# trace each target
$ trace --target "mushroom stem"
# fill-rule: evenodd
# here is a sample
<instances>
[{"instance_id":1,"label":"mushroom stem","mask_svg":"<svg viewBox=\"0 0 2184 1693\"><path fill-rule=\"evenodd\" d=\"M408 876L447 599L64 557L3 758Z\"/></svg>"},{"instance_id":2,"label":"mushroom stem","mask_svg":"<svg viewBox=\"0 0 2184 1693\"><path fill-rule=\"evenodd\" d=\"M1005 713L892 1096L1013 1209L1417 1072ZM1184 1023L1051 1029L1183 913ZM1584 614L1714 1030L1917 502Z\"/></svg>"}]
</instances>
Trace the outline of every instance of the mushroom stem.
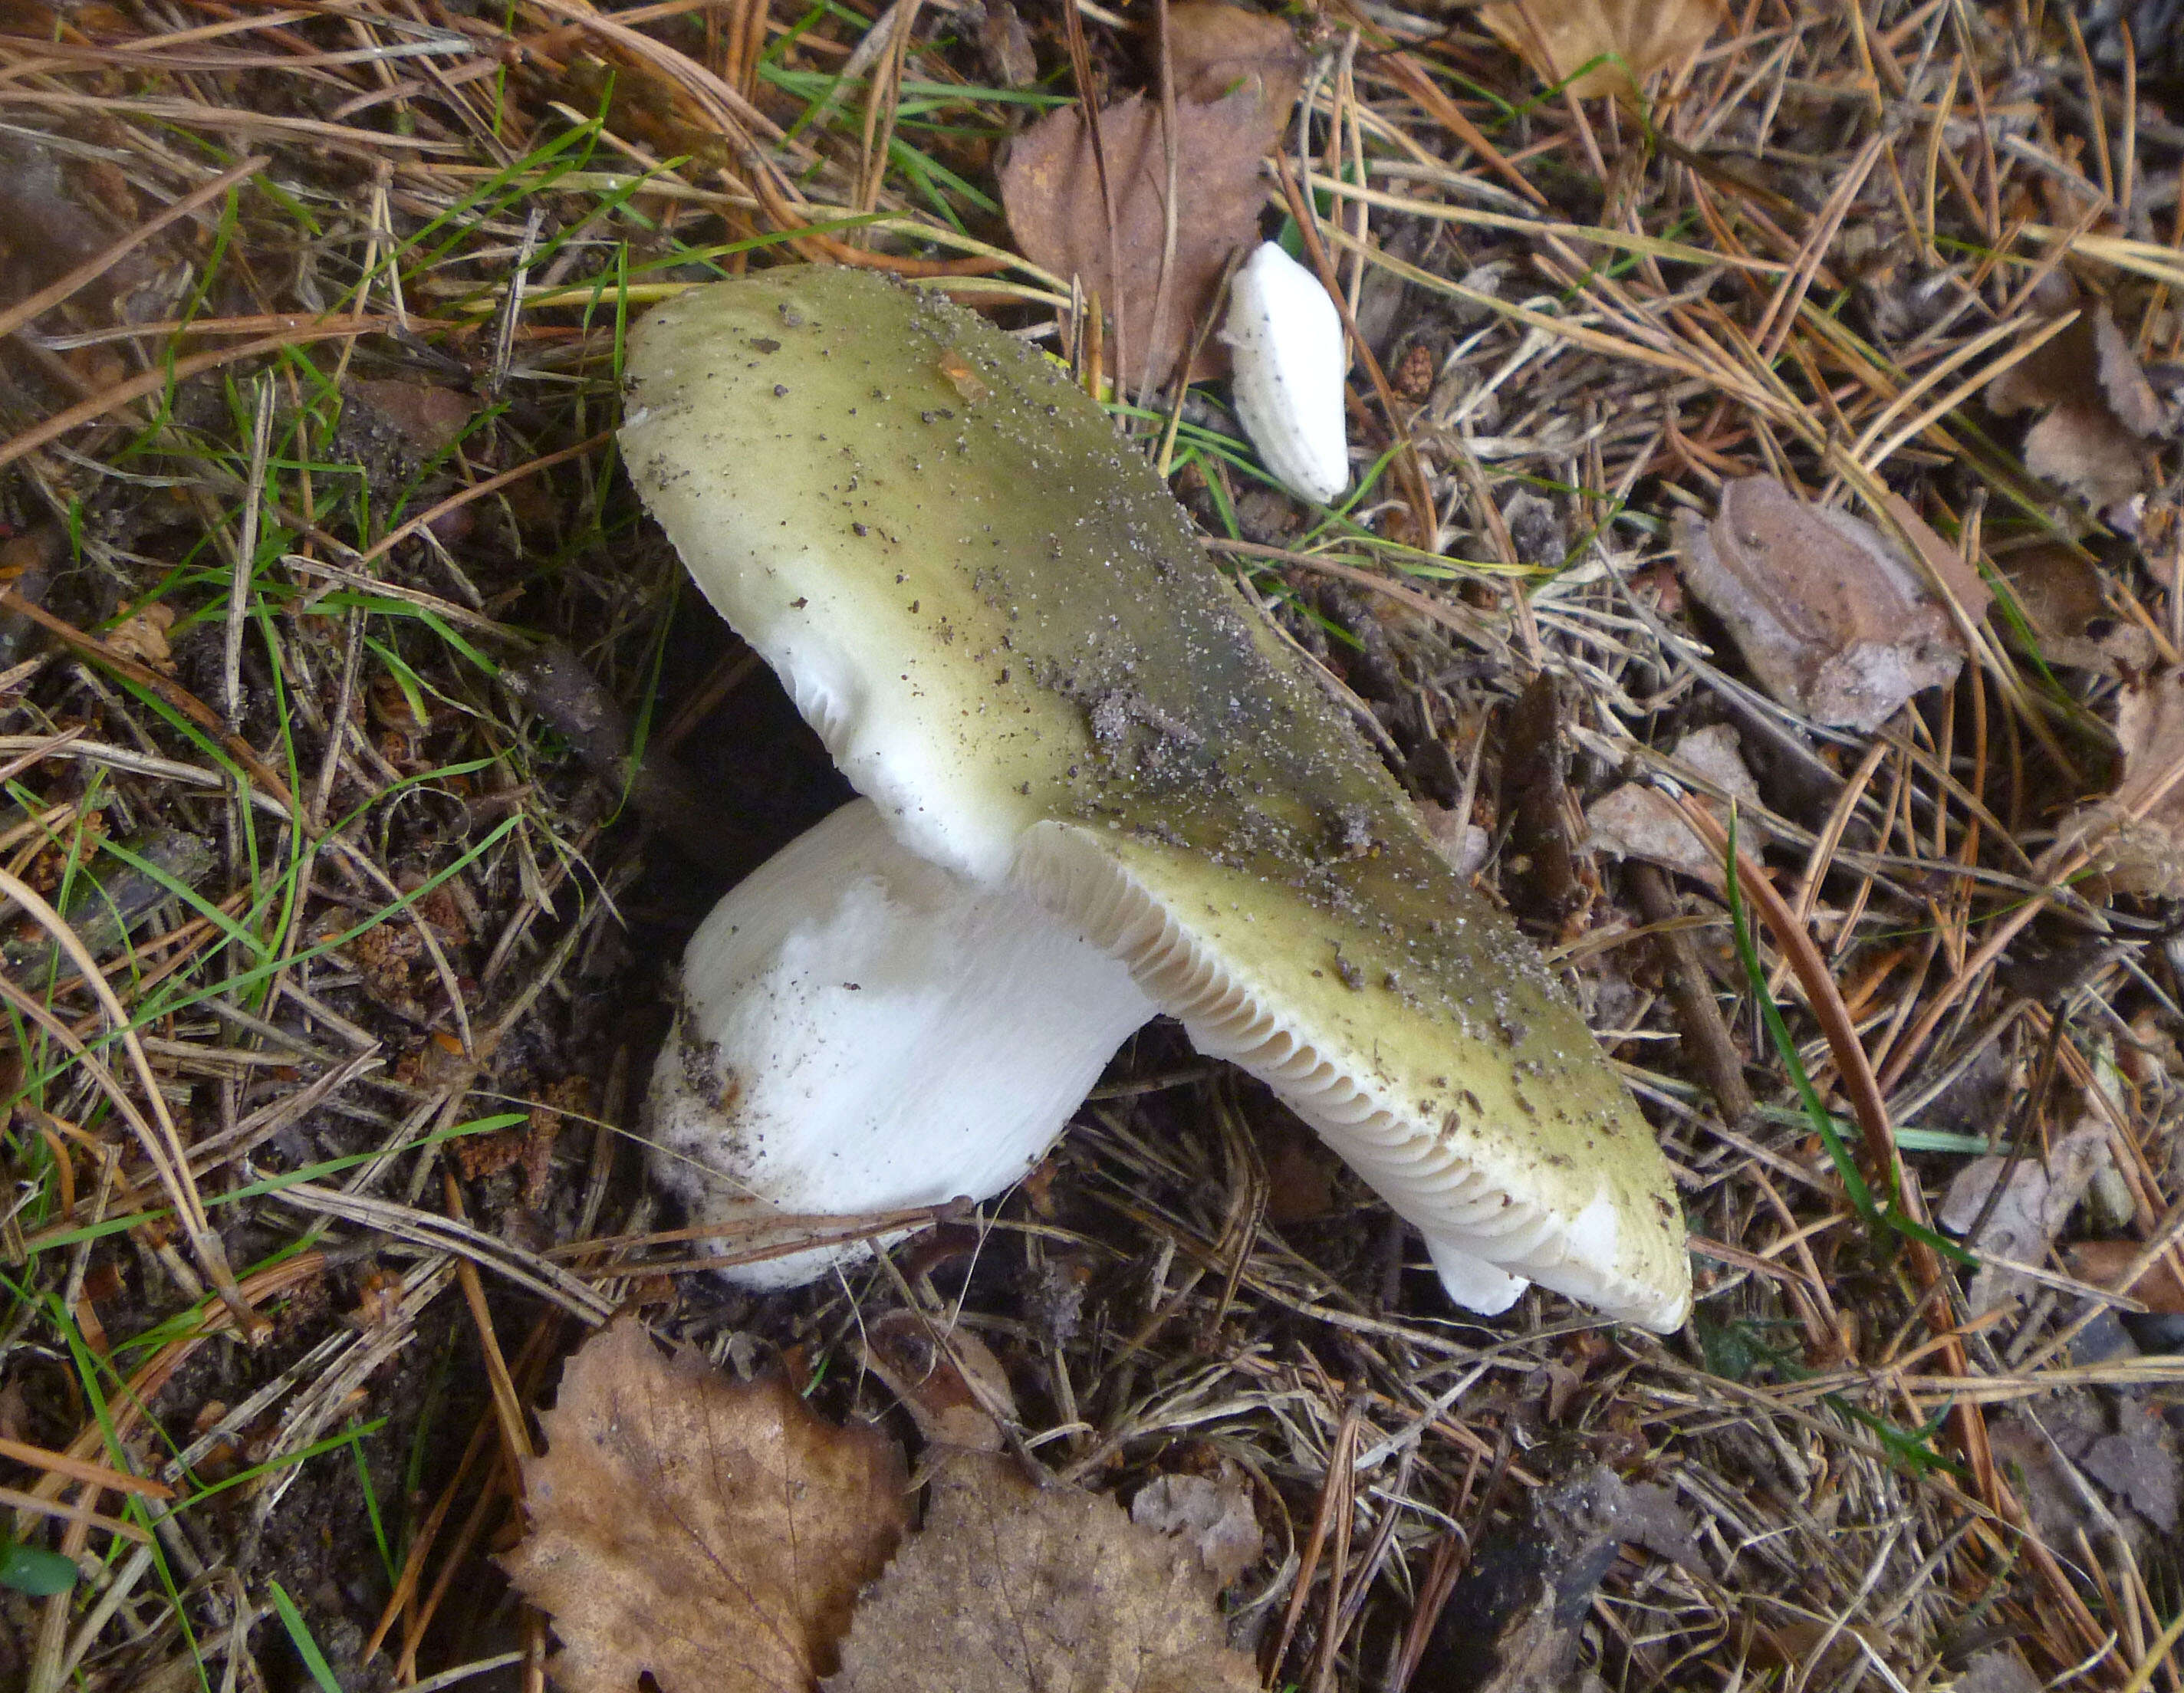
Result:
<instances>
[{"instance_id":1,"label":"mushroom stem","mask_svg":"<svg viewBox=\"0 0 2184 1693\"><path fill-rule=\"evenodd\" d=\"M992 1196L1026 1174L1060 1133L1120 1043L1156 1012L1126 969L1012 888L982 889L901 848L871 800L857 799L797 838L729 893L703 922L686 952L677 1021L655 1068L647 1103L656 1179L688 1204L694 1223L720 1224L781 1213L847 1214ZM798 1286L866 1247L827 1247L727 1272L744 1286Z\"/></svg>"}]
</instances>

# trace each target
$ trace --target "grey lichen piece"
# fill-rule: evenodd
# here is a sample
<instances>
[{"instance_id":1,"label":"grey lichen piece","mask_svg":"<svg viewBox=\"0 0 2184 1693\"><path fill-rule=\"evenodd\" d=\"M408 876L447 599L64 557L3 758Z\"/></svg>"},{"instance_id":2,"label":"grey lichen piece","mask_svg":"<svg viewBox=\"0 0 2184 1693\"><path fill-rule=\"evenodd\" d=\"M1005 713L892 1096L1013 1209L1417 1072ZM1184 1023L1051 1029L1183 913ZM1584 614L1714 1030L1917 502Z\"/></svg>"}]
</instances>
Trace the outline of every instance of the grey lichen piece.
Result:
<instances>
[{"instance_id":1,"label":"grey lichen piece","mask_svg":"<svg viewBox=\"0 0 2184 1693\"><path fill-rule=\"evenodd\" d=\"M1206 560L1173 497L1060 367L964 309L861 273L799 267L713 286L655 309L633 332L624 445L636 484L713 604L776 669L843 769L914 852L989 886L1012 877L1119 958L1201 1047L1261 1076L1425 1234L1451 1291L1480 1309L1507 1305L1527 1278L1658 1329L1680 1325L1691 1297L1681 1218L1665 1161L1625 1091L1532 949L1445 865L1394 781L1291 653Z\"/></svg>"}]
</instances>

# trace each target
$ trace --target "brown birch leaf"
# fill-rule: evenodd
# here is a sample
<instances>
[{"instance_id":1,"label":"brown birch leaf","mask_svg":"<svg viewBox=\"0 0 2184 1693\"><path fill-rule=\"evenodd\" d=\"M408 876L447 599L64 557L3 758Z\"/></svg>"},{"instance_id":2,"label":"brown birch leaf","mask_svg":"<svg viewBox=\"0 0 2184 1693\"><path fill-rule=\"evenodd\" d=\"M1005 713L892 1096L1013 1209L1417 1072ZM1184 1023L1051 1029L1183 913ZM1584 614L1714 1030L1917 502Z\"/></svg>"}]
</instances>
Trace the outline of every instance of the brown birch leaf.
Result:
<instances>
[{"instance_id":1,"label":"brown birch leaf","mask_svg":"<svg viewBox=\"0 0 2184 1693\"><path fill-rule=\"evenodd\" d=\"M566 1693L633 1693L646 1675L661 1693L805 1693L832 1668L860 1588L879 1573L905 1528L906 1498L901 1454L876 1429L838 1428L817 1416L781 1380L736 1384L695 1358L662 1356L635 1319L622 1318L593 1339L568 1362L556 1407L540 1415L548 1450L524 1465L530 1533L503 1562L518 1590L551 1615L563 1648L550 1670Z\"/></svg>"},{"instance_id":2,"label":"brown birch leaf","mask_svg":"<svg viewBox=\"0 0 2184 1693\"><path fill-rule=\"evenodd\" d=\"M1158 300L1162 261L1167 239L1167 168L1159 103L1136 94L1100 113L1098 126L1115 201L1112 249L1087 123L1080 107L1050 112L1017 136L1000 175L1001 194L1012 237L1023 256L1061 278L1077 276L1123 334L1126 385L1135 388L1151 348L1150 381L1157 387L1173 376L1215 298L1231 257L1258 240L1258 214L1264 199L1258 166L1279 126L1268 127L1259 92L1247 86L1210 103L1177 103L1176 242L1163 303ZM1219 341L1209 336L1194 377L1217 374Z\"/></svg>"},{"instance_id":3,"label":"brown birch leaf","mask_svg":"<svg viewBox=\"0 0 2184 1693\"><path fill-rule=\"evenodd\" d=\"M1260 1684L1252 1662L1228 1648L1211 1574L1187 1542L1133 1523L1111 1499L1068 1487L1039 1487L1006 1457L962 1453L943 1463L932 1481L924 1525L861 1605L842 1652L843 1670L825 1683L826 1693L1030 1693L1065 1687L1072 1693L1255 1693Z\"/></svg>"}]
</instances>

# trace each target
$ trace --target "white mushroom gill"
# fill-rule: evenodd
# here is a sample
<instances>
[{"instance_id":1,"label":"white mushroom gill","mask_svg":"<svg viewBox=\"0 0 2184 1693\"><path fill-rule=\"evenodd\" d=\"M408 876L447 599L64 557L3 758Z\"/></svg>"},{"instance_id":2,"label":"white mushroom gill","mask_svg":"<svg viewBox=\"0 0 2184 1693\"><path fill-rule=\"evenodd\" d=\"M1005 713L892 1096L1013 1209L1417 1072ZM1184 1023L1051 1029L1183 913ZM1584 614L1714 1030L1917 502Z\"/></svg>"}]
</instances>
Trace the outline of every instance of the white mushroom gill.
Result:
<instances>
[{"instance_id":1,"label":"white mushroom gill","mask_svg":"<svg viewBox=\"0 0 2184 1693\"><path fill-rule=\"evenodd\" d=\"M993 1196L1024 1175L1053 1143L1120 1043L1156 1012L1124 967L1009 888L983 891L902 849L872 801L857 799L799 838L732 891L702 924L686 952L677 1022L656 1065L648 1104L655 1178L686 1201L694 1224L718 1224L779 1212L845 1214ZM798 1285L865 1247L822 1248L730 1271L745 1286Z\"/></svg>"}]
</instances>

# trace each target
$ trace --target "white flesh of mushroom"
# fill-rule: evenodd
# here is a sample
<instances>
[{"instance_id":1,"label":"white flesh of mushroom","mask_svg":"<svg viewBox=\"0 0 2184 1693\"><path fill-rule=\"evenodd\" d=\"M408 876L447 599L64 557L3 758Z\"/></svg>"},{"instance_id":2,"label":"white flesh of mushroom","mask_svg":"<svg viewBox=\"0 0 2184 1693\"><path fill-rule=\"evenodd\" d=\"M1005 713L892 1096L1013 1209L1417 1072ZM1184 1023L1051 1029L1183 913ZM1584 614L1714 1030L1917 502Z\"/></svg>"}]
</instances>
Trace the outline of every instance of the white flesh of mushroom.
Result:
<instances>
[{"instance_id":1,"label":"white flesh of mushroom","mask_svg":"<svg viewBox=\"0 0 2184 1693\"><path fill-rule=\"evenodd\" d=\"M1263 243L1234 277L1223 337L1233 352L1233 395L1240 420L1268 471L1290 491L1310 501L1329 503L1342 493L1349 481L1344 393L1344 335L1340 315L1320 281L1273 242Z\"/></svg>"},{"instance_id":2,"label":"white flesh of mushroom","mask_svg":"<svg viewBox=\"0 0 2184 1693\"><path fill-rule=\"evenodd\" d=\"M1123 1039L1156 1013L1125 968L1010 888L980 889L903 849L871 801L858 799L799 838L731 892L701 925L685 955L678 1018L655 1068L648 1105L655 1177L687 1202L695 1224L762 1220L774 1214L848 1214L993 1196L1024 1175L1053 1142ZM867 1249L861 1245L814 1250L729 1271L733 1279L759 1289L797 1285Z\"/></svg>"}]
</instances>

